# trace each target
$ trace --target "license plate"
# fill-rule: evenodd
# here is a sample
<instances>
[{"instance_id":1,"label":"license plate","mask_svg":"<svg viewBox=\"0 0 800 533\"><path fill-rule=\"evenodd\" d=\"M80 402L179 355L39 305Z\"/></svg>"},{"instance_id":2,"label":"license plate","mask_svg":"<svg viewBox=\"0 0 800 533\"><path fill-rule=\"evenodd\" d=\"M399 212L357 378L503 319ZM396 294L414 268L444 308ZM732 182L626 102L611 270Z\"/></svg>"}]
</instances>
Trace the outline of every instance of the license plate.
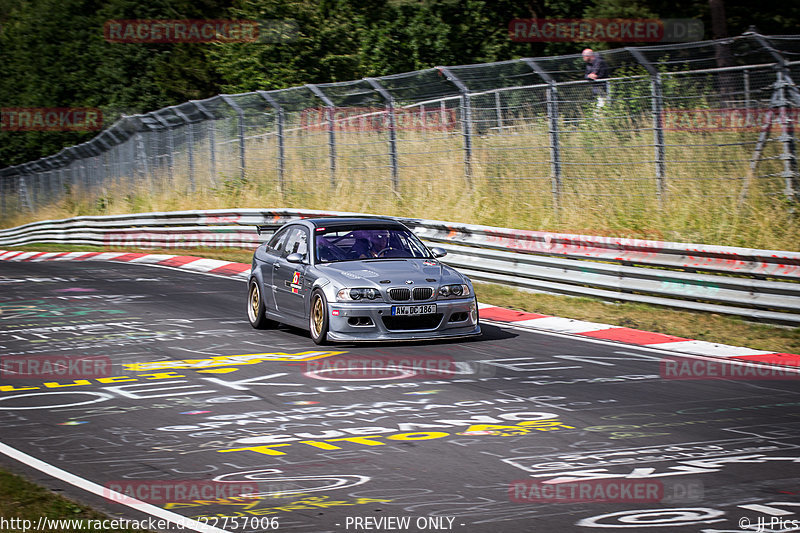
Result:
<instances>
[{"instance_id":1,"label":"license plate","mask_svg":"<svg viewBox=\"0 0 800 533\"><path fill-rule=\"evenodd\" d=\"M426 314L432 314L436 313L436 304L427 304L423 305L401 306L392 306L391 312L392 316L410 316Z\"/></svg>"}]
</instances>

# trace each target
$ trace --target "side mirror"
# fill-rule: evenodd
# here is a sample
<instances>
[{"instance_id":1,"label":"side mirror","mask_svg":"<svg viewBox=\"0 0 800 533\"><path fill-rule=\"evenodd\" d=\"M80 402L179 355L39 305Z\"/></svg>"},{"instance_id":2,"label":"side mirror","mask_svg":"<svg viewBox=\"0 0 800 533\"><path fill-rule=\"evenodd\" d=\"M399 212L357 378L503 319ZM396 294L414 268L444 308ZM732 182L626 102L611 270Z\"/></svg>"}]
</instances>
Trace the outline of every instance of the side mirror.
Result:
<instances>
[{"instance_id":1,"label":"side mirror","mask_svg":"<svg viewBox=\"0 0 800 533\"><path fill-rule=\"evenodd\" d=\"M447 251L442 248L438 247L433 247L430 249L434 257L438 258L443 257L447 255Z\"/></svg>"},{"instance_id":2,"label":"side mirror","mask_svg":"<svg viewBox=\"0 0 800 533\"><path fill-rule=\"evenodd\" d=\"M304 255L299 253L290 253L286 258L286 259L289 263L302 264L304 261Z\"/></svg>"}]
</instances>

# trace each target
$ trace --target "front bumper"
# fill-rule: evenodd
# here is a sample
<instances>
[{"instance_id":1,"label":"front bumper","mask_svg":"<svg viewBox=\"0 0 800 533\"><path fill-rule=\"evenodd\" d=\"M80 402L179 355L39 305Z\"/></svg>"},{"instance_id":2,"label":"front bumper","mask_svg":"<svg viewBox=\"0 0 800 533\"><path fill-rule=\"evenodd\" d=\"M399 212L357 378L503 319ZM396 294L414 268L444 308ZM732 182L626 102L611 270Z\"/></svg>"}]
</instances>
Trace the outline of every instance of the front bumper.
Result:
<instances>
[{"instance_id":1,"label":"front bumper","mask_svg":"<svg viewBox=\"0 0 800 533\"><path fill-rule=\"evenodd\" d=\"M464 299L442 300L427 302L389 303L341 302L329 303L329 326L328 339L332 341L387 341L431 339L476 336L481 334L479 323L477 303L473 297ZM405 318L392 317L391 312L393 305L410 305L436 304L436 315L423 315Z\"/></svg>"}]
</instances>

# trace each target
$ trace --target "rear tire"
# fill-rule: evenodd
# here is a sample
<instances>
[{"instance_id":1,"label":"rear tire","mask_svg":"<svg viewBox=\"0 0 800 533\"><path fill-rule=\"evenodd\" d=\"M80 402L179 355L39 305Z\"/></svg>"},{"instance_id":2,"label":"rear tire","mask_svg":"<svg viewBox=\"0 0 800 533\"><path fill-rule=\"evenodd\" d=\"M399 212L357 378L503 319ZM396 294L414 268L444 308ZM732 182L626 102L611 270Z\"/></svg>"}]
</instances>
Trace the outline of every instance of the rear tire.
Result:
<instances>
[{"instance_id":1,"label":"rear tire","mask_svg":"<svg viewBox=\"0 0 800 533\"><path fill-rule=\"evenodd\" d=\"M250 324L254 329L266 329L272 325L272 321L266 317L265 305L261 289L257 280L253 277L249 283L248 290L247 313Z\"/></svg>"},{"instance_id":2,"label":"rear tire","mask_svg":"<svg viewBox=\"0 0 800 533\"><path fill-rule=\"evenodd\" d=\"M317 289L312 293L309 314L309 329L312 340L318 345L322 345L327 343L328 324L328 307L326 299L321 290Z\"/></svg>"}]
</instances>

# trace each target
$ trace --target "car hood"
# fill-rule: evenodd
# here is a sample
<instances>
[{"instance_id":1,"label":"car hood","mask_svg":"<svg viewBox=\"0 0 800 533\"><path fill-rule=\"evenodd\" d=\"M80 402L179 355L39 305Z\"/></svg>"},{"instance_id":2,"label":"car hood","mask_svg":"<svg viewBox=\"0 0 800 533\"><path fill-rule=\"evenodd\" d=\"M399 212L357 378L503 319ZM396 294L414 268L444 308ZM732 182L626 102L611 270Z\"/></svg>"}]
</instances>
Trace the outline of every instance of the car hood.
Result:
<instances>
[{"instance_id":1,"label":"car hood","mask_svg":"<svg viewBox=\"0 0 800 533\"><path fill-rule=\"evenodd\" d=\"M445 265L435 259L403 258L387 258L385 259L368 259L357 261L348 261L321 265L320 270L330 278L334 278L342 283L357 282L364 287L375 286L389 286L404 285L411 280L413 284L454 283L463 282L463 277L452 268Z\"/></svg>"}]
</instances>

